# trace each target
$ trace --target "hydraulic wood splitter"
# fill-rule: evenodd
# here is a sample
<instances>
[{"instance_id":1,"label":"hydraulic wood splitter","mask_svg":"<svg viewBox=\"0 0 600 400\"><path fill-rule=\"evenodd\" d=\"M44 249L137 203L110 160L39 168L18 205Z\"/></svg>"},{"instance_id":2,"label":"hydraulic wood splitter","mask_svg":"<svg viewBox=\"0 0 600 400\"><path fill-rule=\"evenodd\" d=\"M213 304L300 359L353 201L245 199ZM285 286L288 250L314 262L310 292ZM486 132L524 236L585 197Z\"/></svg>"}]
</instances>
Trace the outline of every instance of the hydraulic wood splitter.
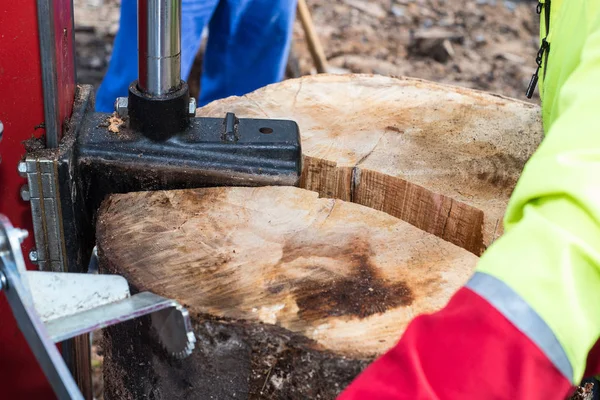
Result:
<instances>
[{"instance_id":1,"label":"hydraulic wood splitter","mask_svg":"<svg viewBox=\"0 0 600 400\"><path fill-rule=\"evenodd\" d=\"M196 104L180 74L181 0L138 0L138 46L139 78L130 85L128 97L115 99L115 114L94 113L94 96L92 87L76 84L72 0L28 0L21 2L5 2L0 12L0 172L1 179L0 212L9 218L0 224L0 287L7 296L0 295L0 380L4 398L52 398L55 392L65 399L73 394L61 374L48 376L47 361L52 368L60 364L47 341L61 342L62 359L85 397L89 397L89 343L86 336L73 336L120 321L119 305L138 306L145 312L126 312L128 319L152 312L153 324L186 334L185 314L175 302L141 293L131 297L118 278L111 284L100 275L83 275L94 262L95 214L102 200L110 193L227 185L297 185L301 169L301 150L298 126L294 121L237 118L232 112L218 118L195 118ZM111 301L100 304L87 304L85 317L76 313L59 316L59 323L46 317L61 312L48 312L44 303L63 301L69 287L81 295L86 284L116 295ZM175 353L188 345L158 334L164 345L175 345ZM21 330L30 329L25 341L13 316L13 312L20 320ZM164 322L170 318L163 310L175 310L175 322ZM42 272L30 274L19 260L22 251L28 269ZM41 341L31 340L33 330ZM23 230L13 229L8 220ZM41 362L39 354L48 356Z\"/></svg>"}]
</instances>

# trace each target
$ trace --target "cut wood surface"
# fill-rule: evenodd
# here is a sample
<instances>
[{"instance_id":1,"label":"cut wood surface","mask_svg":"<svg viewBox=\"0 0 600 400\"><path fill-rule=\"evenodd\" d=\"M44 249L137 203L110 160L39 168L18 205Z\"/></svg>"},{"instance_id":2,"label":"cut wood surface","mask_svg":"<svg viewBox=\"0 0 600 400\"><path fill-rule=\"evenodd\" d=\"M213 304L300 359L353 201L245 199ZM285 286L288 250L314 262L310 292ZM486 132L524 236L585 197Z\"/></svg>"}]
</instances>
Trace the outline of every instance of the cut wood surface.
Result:
<instances>
[{"instance_id":1,"label":"cut wood surface","mask_svg":"<svg viewBox=\"0 0 600 400\"><path fill-rule=\"evenodd\" d=\"M415 79L362 75L317 75L278 83L241 97L232 97L214 102L196 111L199 116L223 116L226 111L234 111L238 117L283 118L296 120L300 127L304 157L302 187L319 192L324 197L333 197L362 204L388 213L479 255L502 231L501 221L509 197L524 165L542 139L539 106L469 89L443 85Z\"/></svg>"},{"instance_id":2,"label":"cut wood surface","mask_svg":"<svg viewBox=\"0 0 600 400\"><path fill-rule=\"evenodd\" d=\"M170 362L151 346L144 346L143 330L131 329L125 334L115 329L108 330L105 361L107 398L138 398L142 395L159 398L332 398L375 357L394 345L409 321L418 314L439 310L472 273L478 258L469 252L383 212L340 200L320 198L316 192L290 187L265 187L261 188L214 188L174 191L146 192L113 195L103 204L98 217L97 240L102 271L124 275L135 291L147 290L182 302L191 311L198 340L197 349L191 357L181 362Z\"/></svg>"},{"instance_id":3,"label":"cut wood surface","mask_svg":"<svg viewBox=\"0 0 600 400\"><path fill-rule=\"evenodd\" d=\"M471 274L481 251L502 233L501 220L510 194L525 163L542 138L538 106L502 97L413 79L358 75L323 75L282 82L243 96L215 101L197 111L197 115L219 117L232 110L238 117L283 118L297 120L301 130L304 159L301 187L222 188L119 194L105 200L98 216L97 243L102 271L124 275L135 291L147 290L182 302L191 311L198 342L192 357L180 362L167 359L136 320L105 331L105 383L107 399L277 398L333 398L371 361L393 345L414 316L440 309Z\"/></svg>"}]
</instances>

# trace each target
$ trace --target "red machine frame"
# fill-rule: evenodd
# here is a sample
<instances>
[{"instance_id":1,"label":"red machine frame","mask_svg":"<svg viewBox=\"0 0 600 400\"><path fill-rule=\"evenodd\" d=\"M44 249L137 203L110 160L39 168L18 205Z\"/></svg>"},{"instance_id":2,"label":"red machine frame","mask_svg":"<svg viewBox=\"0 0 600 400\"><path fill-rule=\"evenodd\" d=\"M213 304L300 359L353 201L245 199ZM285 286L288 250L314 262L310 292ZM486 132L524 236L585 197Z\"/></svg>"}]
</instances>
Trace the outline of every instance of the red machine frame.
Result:
<instances>
[{"instance_id":1,"label":"red machine frame","mask_svg":"<svg viewBox=\"0 0 600 400\"><path fill-rule=\"evenodd\" d=\"M0 121L4 126L0 148L0 213L7 215L15 226L26 229L30 232L30 236L23 244L23 251L26 255L34 247L30 205L20 198L20 189L27 181L17 172L17 167L25 152L24 141L33 137L45 137L49 147L55 147L60 139L64 121L71 116L75 87L73 21L73 6L71 0L4 1L0 14ZM0 348L0 382L3 388L3 398L11 399L18 398L52 399L54 394L21 333L4 298L0 295L0 340L3 344ZM30 262L27 268L35 268Z\"/></svg>"}]
</instances>

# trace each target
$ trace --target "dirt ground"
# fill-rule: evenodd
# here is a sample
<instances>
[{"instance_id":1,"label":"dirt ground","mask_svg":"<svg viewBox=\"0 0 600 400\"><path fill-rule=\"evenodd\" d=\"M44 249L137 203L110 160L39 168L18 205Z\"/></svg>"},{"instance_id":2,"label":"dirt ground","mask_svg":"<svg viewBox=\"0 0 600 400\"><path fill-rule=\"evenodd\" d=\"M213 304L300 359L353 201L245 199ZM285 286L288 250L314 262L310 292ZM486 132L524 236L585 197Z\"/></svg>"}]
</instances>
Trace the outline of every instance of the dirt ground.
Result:
<instances>
[{"instance_id":1,"label":"dirt ground","mask_svg":"<svg viewBox=\"0 0 600 400\"><path fill-rule=\"evenodd\" d=\"M332 72L372 73L395 76L411 76L494 92L525 100L525 91L535 67L535 57L538 47L538 17L535 12L537 0L307 0L319 36L322 41ZM114 37L118 29L120 0L74 0L75 11L77 70L79 82L98 86L108 66ZM297 22L294 29L293 54L301 75L315 73L314 66L305 42L301 25ZM102 380L101 376L102 356L95 339L93 361L95 398L102 399ZM202 67L197 64L191 73L198 74ZM532 101L540 101L537 93ZM198 81L195 75L189 84Z\"/></svg>"},{"instance_id":2,"label":"dirt ground","mask_svg":"<svg viewBox=\"0 0 600 400\"><path fill-rule=\"evenodd\" d=\"M330 65L335 72L359 72L398 76L405 75L490 91L525 100L525 91L535 67L535 57L538 47L538 17L535 12L537 1L533 0L308 0L317 32L322 41ZM80 82L98 86L106 70L112 49L112 42L118 29L119 13L119 0L75 0L76 43L78 78ZM301 26L297 21L294 32L293 53L297 57L301 75L315 72ZM202 70L198 65L193 72Z\"/></svg>"}]
</instances>

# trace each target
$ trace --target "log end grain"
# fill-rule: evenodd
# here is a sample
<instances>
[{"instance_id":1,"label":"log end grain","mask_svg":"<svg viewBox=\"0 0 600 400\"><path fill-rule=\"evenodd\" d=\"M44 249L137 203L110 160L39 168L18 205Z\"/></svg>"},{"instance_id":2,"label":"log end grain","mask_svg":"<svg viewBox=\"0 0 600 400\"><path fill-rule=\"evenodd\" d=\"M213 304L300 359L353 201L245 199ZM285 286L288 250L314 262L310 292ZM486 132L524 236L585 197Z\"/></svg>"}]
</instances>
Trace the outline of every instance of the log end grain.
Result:
<instances>
[{"instance_id":1,"label":"log end grain","mask_svg":"<svg viewBox=\"0 0 600 400\"><path fill-rule=\"evenodd\" d=\"M134 193L114 195L104 203L99 215L98 248L103 271L125 275L135 292L146 290L181 301L192 313L198 339L197 349L189 360L170 362L133 321L126 332L120 327L108 330L106 351L107 392L135 398L142 393L154 393L155 398L193 398L192 393L203 391L217 398L230 398L234 392L250 398L332 398L373 359L391 347L414 316L441 308L457 288L464 284L474 269L477 259L473 254L382 212L339 200L319 198L317 193L292 187L266 187L262 188L215 188L191 190ZM137 363L145 368L127 372L130 363Z\"/></svg>"}]
</instances>

